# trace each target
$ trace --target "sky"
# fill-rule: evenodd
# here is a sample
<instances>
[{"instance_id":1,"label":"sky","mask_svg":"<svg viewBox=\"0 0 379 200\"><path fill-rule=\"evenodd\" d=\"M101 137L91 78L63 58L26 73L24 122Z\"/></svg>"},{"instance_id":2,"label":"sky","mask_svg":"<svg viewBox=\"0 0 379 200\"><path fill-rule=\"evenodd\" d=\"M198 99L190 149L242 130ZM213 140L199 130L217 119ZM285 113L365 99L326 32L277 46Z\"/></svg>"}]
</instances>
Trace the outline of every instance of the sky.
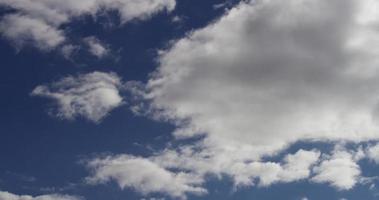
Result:
<instances>
[{"instance_id":1,"label":"sky","mask_svg":"<svg viewBox=\"0 0 379 200\"><path fill-rule=\"evenodd\" d=\"M220 200L372 200L379 199L379 60L379 2L375 0L111 0L0 0L0 145L0 200Z\"/></svg>"}]
</instances>

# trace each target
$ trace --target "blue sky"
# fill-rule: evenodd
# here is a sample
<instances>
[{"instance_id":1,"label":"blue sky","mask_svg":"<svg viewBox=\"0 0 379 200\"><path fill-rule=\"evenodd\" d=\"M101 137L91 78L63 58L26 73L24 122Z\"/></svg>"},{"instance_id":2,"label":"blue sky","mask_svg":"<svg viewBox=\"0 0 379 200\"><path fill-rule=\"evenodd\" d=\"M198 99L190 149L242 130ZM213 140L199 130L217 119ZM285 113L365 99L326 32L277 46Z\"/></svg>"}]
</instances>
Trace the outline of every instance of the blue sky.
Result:
<instances>
[{"instance_id":1,"label":"blue sky","mask_svg":"<svg viewBox=\"0 0 379 200\"><path fill-rule=\"evenodd\" d=\"M58 0L0 0L0 50L1 60L0 87L3 95L0 101L0 200L121 200L128 199L149 200L168 199L309 200L335 200L378 199L379 150L377 81L379 77L377 65L378 45L379 4L374 0L319 0L275 0L249 1L227 0L91 0L62 2Z\"/></svg>"}]
</instances>

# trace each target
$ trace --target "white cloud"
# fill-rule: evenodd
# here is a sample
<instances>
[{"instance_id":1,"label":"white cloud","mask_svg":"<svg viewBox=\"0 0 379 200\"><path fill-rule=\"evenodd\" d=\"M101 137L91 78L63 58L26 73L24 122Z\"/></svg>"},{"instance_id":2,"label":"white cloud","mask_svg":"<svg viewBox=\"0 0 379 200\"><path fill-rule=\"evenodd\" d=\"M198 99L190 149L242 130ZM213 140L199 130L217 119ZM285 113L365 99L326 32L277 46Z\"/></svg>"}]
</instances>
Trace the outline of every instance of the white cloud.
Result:
<instances>
[{"instance_id":1,"label":"white cloud","mask_svg":"<svg viewBox=\"0 0 379 200\"><path fill-rule=\"evenodd\" d=\"M238 154L234 155L230 155L236 151L228 152L222 152L220 151L213 155L214 152L205 151L201 152L196 151L196 147L182 147L180 151L173 151L167 150L157 156L151 159L163 166L169 168L177 168L192 171L203 175L208 174L212 174L219 175L226 174L233 178L236 186L250 185L254 185L257 178L261 186L267 186L279 182L291 182L307 178L310 174L310 168L318 160L320 153L316 151L310 151L300 150L296 153L292 155L290 154L285 157L282 164L273 162L251 161L249 162L240 158Z\"/></svg>"},{"instance_id":2,"label":"white cloud","mask_svg":"<svg viewBox=\"0 0 379 200\"><path fill-rule=\"evenodd\" d=\"M42 50L50 50L54 48L65 41L65 37L62 31L57 29L41 20L34 19L24 15L15 14L11 14L4 17L0 22L0 31L3 35L11 40L17 49L19 49L23 46L28 43L32 43Z\"/></svg>"},{"instance_id":3,"label":"white cloud","mask_svg":"<svg viewBox=\"0 0 379 200\"><path fill-rule=\"evenodd\" d=\"M17 14L6 14L0 23L1 25L0 31L3 35L14 43L22 46L29 42L31 42L39 48L43 50L55 48L61 44L66 39L63 31L60 26L75 18L85 15L92 15L95 17L98 12L114 10L119 12L122 23L137 19L140 20L146 19L156 13L164 10L171 11L175 8L176 0L143 0L139 1L131 0L67 0L63 2L58 0L0 0L0 6L7 7L14 9Z\"/></svg>"},{"instance_id":4,"label":"white cloud","mask_svg":"<svg viewBox=\"0 0 379 200\"><path fill-rule=\"evenodd\" d=\"M81 200L83 199L75 196L64 195L56 194L43 195L32 197L34 196L26 195L21 195L13 194L8 192L2 191L0 191L0 200Z\"/></svg>"},{"instance_id":5,"label":"white cloud","mask_svg":"<svg viewBox=\"0 0 379 200\"><path fill-rule=\"evenodd\" d=\"M94 173L87 179L89 183L96 184L108 182L112 180L117 182L121 188L133 188L137 191L145 195L156 192L164 193L173 197L178 197L185 198L185 195L189 193L199 195L206 194L207 190L203 188L206 175L210 174L220 176L225 174L231 176L234 180L236 187L253 185L257 182L262 186L266 186L280 182L291 182L309 178L311 166L319 160L320 153L316 151L311 151L299 150L297 153L288 155L284 158L283 163L267 162L261 162L257 161L246 163L242 161L237 161L231 157L208 157L205 152L197 152L190 147L185 147L179 152L168 150L154 156L147 158L135 157L128 155L121 155L110 157L94 159L88 162L88 166Z\"/></svg>"},{"instance_id":6,"label":"white cloud","mask_svg":"<svg viewBox=\"0 0 379 200\"><path fill-rule=\"evenodd\" d=\"M100 41L95 37L93 36L88 37L84 38L84 41L87 45L89 49L89 52L93 55L99 58L101 58L105 56L109 53L109 50L107 46Z\"/></svg>"},{"instance_id":7,"label":"white cloud","mask_svg":"<svg viewBox=\"0 0 379 200\"><path fill-rule=\"evenodd\" d=\"M285 163L263 162L262 157L270 157L297 141L345 141L360 142L378 139L378 86L379 75L378 70L379 42L376 38L378 18L373 16L379 14L369 8L379 5L378 1L338 0L292 0L288 1L272 0L262 0L243 3L232 9L217 21L173 43L172 47L162 52L159 59L159 67L148 82L143 97L151 102L148 112L152 118L170 121L178 127L173 134L179 139L204 135L204 139L193 145L188 145L175 150L167 150L151 160L166 168L176 168L193 171L198 174L227 174L234 178L236 185L253 185L256 178L259 185L268 185L277 182L295 181L309 177L309 168L314 162L303 163L305 165L285 164L293 157L287 157ZM356 162L362 158L362 152L353 155L344 151L338 151L316 168L317 175L311 180L322 183L328 183L340 189L350 189L355 185L361 172ZM334 177L340 168L347 175ZM313 153L311 161L320 154Z\"/></svg>"},{"instance_id":8,"label":"white cloud","mask_svg":"<svg viewBox=\"0 0 379 200\"><path fill-rule=\"evenodd\" d=\"M121 155L119 156L94 159L87 164L94 172L93 176L89 177L87 181L92 184L105 183L113 180L117 182L121 188L130 187L143 194L158 193L163 193L178 198L185 198L186 193L198 194L198 195L206 193L206 190L199 186L203 181L194 175L182 172L175 173L167 170L152 162L147 159L126 155Z\"/></svg>"},{"instance_id":9,"label":"white cloud","mask_svg":"<svg viewBox=\"0 0 379 200\"><path fill-rule=\"evenodd\" d=\"M299 150L298 152L292 155L288 155L284 158L285 164L283 167L283 171L279 177L284 182L289 182L302 179L307 178L310 176L310 169L318 160L320 156L320 152L316 151L311 151Z\"/></svg>"},{"instance_id":10,"label":"white cloud","mask_svg":"<svg viewBox=\"0 0 379 200\"><path fill-rule=\"evenodd\" d=\"M376 29L372 26L363 23L357 19L366 11L361 9L361 1L350 0L316 1L303 0L299 1L263 1L251 3L243 3L231 10L218 21L178 41L161 55L159 68L149 81L147 87L148 92L145 97L151 100L153 108L159 110L153 114L172 121L178 125L178 130L173 134L179 138L192 137L202 133L206 135L203 147L217 152L220 148L235 149L235 153L247 160L256 159L263 155L269 155L278 151L299 140L335 140L364 141L378 138L378 124L375 120L378 101L376 63L378 52L373 47L376 41L362 33L370 31L375 33ZM364 70L374 72L369 75ZM355 72L358 67L363 70Z\"/></svg>"},{"instance_id":11,"label":"white cloud","mask_svg":"<svg viewBox=\"0 0 379 200\"><path fill-rule=\"evenodd\" d=\"M191 137L200 133L207 133L207 141L213 145L227 143L227 145L250 145L267 153L277 151L292 142L304 139L331 140L340 139L358 141L378 138L376 131L379 127L374 118L377 105L377 91L375 78L351 72L357 65L361 66L360 57L366 54L367 46L349 46L351 41L363 36L356 33L363 29L374 31L373 27L360 25L353 18L361 12L355 11L357 1L310 1L306 0L285 2L273 0L240 5L232 10L217 22L178 41L160 57L160 66L154 78L149 81L147 98L151 98L153 106L159 110L164 110L163 117L179 122L187 118L176 133L177 137ZM365 68L375 67L376 56L365 59ZM340 14L341 6L344 11Z\"/></svg>"},{"instance_id":12,"label":"white cloud","mask_svg":"<svg viewBox=\"0 0 379 200\"><path fill-rule=\"evenodd\" d=\"M32 95L46 97L55 101L56 105L56 111L52 113L61 118L68 119L73 119L80 116L85 118L94 122L98 122L108 114L113 109L121 105L123 100L119 93L119 88L121 85L121 80L115 73L93 72L88 74L83 74L76 76L69 76L51 84L38 86L32 91Z\"/></svg>"},{"instance_id":13,"label":"white cloud","mask_svg":"<svg viewBox=\"0 0 379 200\"><path fill-rule=\"evenodd\" d=\"M325 160L317 167L314 170L316 174L312 179L314 182L321 183L329 183L333 186L341 190L347 190L353 188L359 180L361 172L360 168L356 162L351 154L345 151L336 150L331 157Z\"/></svg>"},{"instance_id":14,"label":"white cloud","mask_svg":"<svg viewBox=\"0 0 379 200\"><path fill-rule=\"evenodd\" d=\"M259 185L264 186L268 186L280 182L286 183L300 180L308 178L310 176L310 172L311 166L317 162L320 155L320 152L299 150L296 154L285 156L283 164L271 162L254 162L247 164L240 162L234 163L231 170L236 185L253 185L252 179L257 178L259 179Z\"/></svg>"}]
</instances>

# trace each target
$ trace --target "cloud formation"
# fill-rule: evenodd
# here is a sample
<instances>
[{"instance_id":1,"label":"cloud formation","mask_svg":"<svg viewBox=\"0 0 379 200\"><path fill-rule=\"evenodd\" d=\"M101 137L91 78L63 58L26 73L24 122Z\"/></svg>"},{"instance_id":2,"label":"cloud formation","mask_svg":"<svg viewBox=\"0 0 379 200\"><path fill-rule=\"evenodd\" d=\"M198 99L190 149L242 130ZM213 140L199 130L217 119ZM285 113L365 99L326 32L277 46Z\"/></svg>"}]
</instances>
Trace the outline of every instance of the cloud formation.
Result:
<instances>
[{"instance_id":1,"label":"cloud formation","mask_svg":"<svg viewBox=\"0 0 379 200\"><path fill-rule=\"evenodd\" d=\"M179 137L192 137L206 132L208 145L249 145L258 151L262 149L264 153L276 151L295 141L308 139L317 140L333 140L337 139L360 141L378 138L378 124L375 119L377 106L377 90L376 56L371 56L374 52L366 53L376 42L365 36L367 31L377 31L367 22L363 23L361 15L366 14L360 2L352 0L344 1L337 0L316 2L307 0L283 2L284 1L254 1L254 3L243 3L230 11L217 22L193 33L189 37L179 40L161 56L159 69L148 83L148 91L147 98L151 99L153 106L164 113L160 113L163 117L177 122L184 121L175 134ZM370 42L371 46L366 46L366 42Z\"/></svg>"},{"instance_id":2,"label":"cloud formation","mask_svg":"<svg viewBox=\"0 0 379 200\"><path fill-rule=\"evenodd\" d=\"M374 146L360 155L337 149L330 154L316 150L303 150L283 156L279 163L264 159L273 157L297 141L338 141L361 142L379 139L378 108L378 70L379 42L376 38L379 15L372 7L379 6L378 1L338 0L292 0L288 1L274 0L261 0L241 3L212 24L192 32L161 53L159 59L159 66L143 88L132 83L126 85L136 98L148 103L148 107L139 104L132 109L139 114L144 113L157 120L169 121L177 126L174 136L179 139L202 137L194 142L176 147L169 147L144 158L126 154L96 158L86 163L92 173L87 179L88 183L99 184L115 181L121 188L131 188L143 194L162 193L175 198L184 198L188 193L201 195L207 192L203 184L209 174L219 177L226 175L234 180L234 186L268 186L272 184L308 180L318 183L327 183L341 190L352 189L362 176L357 160L367 156L376 162L377 150ZM98 123L109 111L123 103L118 90L122 84L118 75L98 72L68 77L49 85L38 86L31 94L55 99L58 117L70 119L81 116ZM345 176L337 176L342 171Z\"/></svg>"},{"instance_id":3,"label":"cloud formation","mask_svg":"<svg viewBox=\"0 0 379 200\"><path fill-rule=\"evenodd\" d=\"M185 193L199 194L197 195L206 193L206 190L198 186L204 181L192 174L190 174L183 172L175 173L167 170L152 162L147 159L126 155L121 155L119 156L94 159L88 163L88 167L95 172L93 175L86 180L92 184L106 183L112 180L117 182L121 188L130 187L143 194L158 193L164 193L172 197L181 198L185 198Z\"/></svg>"},{"instance_id":4,"label":"cloud formation","mask_svg":"<svg viewBox=\"0 0 379 200\"><path fill-rule=\"evenodd\" d=\"M68 23L73 19L85 15L91 15L95 17L100 12L112 10L117 11L120 15L121 22L125 23L132 20L144 20L156 13L164 10L171 11L175 8L176 0L143 0L139 1L129 0L68 0L63 2L58 0L0 0L0 6L9 8L15 11L5 15L0 22L0 34L12 41L18 49L29 43L43 50L49 50L57 47L63 43L66 39L62 25Z\"/></svg>"},{"instance_id":5,"label":"cloud formation","mask_svg":"<svg viewBox=\"0 0 379 200\"><path fill-rule=\"evenodd\" d=\"M309 178L314 182L330 184L339 189L352 189L360 177L360 169L354 156L346 152L336 152L320 159L318 151L300 152L283 158L282 163L270 162L261 159L275 155L297 141L334 141L361 142L379 139L378 108L378 69L379 43L377 39L379 19L379 13L374 9L379 3L373 0L364 1L352 0L292 0L288 1L272 0L243 2L229 11L217 21L199 30L193 31L186 37L174 42L171 47L163 51L159 58L159 66L147 83L145 92L136 92L145 100L151 101L146 113L154 119L172 122L178 128L173 134L177 139L203 137L195 143L182 146L176 149L167 149L148 159L167 169L177 169L191 172L204 177L205 174L228 175L233 178L236 185L268 185L278 182L289 182ZM346 177L335 177L335 173L340 169L346 173ZM138 114L146 107L138 106L133 108ZM315 166L314 170L315 176L310 171Z\"/></svg>"},{"instance_id":6,"label":"cloud formation","mask_svg":"<svg viewBox=\"0 0 379 200\"><path fill-rule=\"evenodd\" d=\"M282 182L291 182L305 179L310 176L311 168L319 159L320 153L316 151L312 151L300 150L294 154L290 154L284 157L282 163L276 162L264 162L256 161L243 163L237 162L231 157L222 159L207 156L202 152L198 153L193 149L187 148L181 148L181 152L167 150L149 158L137 157L125 154L121 155L96 158L87 162L87 166L92 172L91 176L87 178L88 183L93 184L99 184L114 181L118 183L121 188L132 188L144 195L155 193L160 193L178 198L185 198L187 194L203 195L207 193L207 189L202 187L207 175L215 175L219 177L223 175L228 175L233 178L236 187L243 186L249 186L257 184L261 186L268 186L275 183Z\"/></svg>"},{"instance_id":7,"label":"cloud formation","mask_svg":"<svg viewBox=\"0 0 379 200\"><path fill-rule=\"evenodd\" d=\"M8 192L2 191L0 191L0 200L81 200L83 199L75 196L66 195L54 194L35 196L35 197L28 195L21 195L13 194Z\"/></svg>"},{"instance_id":8,"label":"cloud formation","mask_svg":"<svg viewBox=\"0 0 379 200\"><path fill-rule=\"evenodd\" d=\"M377 120L378 90L377 56L379 52L375 48L377 41L372 35L376 33L377 18L368 15L367 8L379 4L374 1L337 0L329 1L264 1L243 3L231 10L218 21L178 41L160 57L160 66L148 83L145 98L151 99L154 116L159 115L165 120L173 121L179 128L173 134L178 138L189 138L204 134L200 147L214 159L209 159L212 166L218 166L220 159L233 157L233 162L244 166L246 162L275 154L297 141L347 141L358 142L378 139L378 124ZM319 182L328 182L341 189L349 189L354 186L360 173L359 168L355 162L345 158L336 157L330 160L324 161L318 169L318 174L313 180ZM272 170L268 174L275 177L264 177L265 171L259 172L261 181L269 184L276 179L275 170L280 171L276 165L259 165L254 168ZM340 167L347 173L346 179L336 180L328 174ZM232 174L226 169L212 169L213 173L218 170L236 177L248 177L241 169ZM195 158L185 163L192 163Z\"/></svg>"},{"instance_id":9,"label":"cloud formation","mask_svg":"<svg viewBox=\"0 0 379 200\"><path fill-rule=\"evenodd\" d=\"M34 96L39 96L48 98L53 100L55 104L52 113L53 114L60 118L67 119L74 119L78 117L83 117L94 122L99 122L112 110L122 104L123 100L119 93L119 89L122 83L120 77L113 73L95 72L85 74L81 74L77 76L69 76L50 84L37 86L31 93Z\"/></svg>"}]
</instances>

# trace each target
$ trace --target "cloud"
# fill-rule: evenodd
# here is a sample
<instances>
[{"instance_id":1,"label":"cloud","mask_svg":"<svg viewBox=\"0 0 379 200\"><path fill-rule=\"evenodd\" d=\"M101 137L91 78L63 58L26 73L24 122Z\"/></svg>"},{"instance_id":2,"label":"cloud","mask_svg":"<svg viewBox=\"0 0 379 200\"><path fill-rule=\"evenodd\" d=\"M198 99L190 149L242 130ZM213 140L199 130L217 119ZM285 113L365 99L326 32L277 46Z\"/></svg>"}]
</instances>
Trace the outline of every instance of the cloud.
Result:
<instances>
[{"instance_id":1,"label":"cloud","mask_svg":"<svg viewBox=\"0 0 379 200\"><path fill-rule=\"evenodd\" d=\"M351 154L345 151L339 151L337 150L331 157L321 163L320 166L316 167L314 170L316 174L312 179L314 182L321 183L329 183L333 186L341 190L348 190L354 187L359 180L361 172L360 168L356 162Z\"/></svg>"},{"instance_id":2,"label":"cloud","mask_svg":"<svg viewBox=\"0 0 379 200\"><path fill-rule=\"evenodd\" d=\"M203 186L205 179L208 174L219 176L226 174L233 177L236 187L253 185L257 182L262 186L268 186L275 183L282 182L292 182L308 178L310 175L310 169L319 159L320 153L316 151L310 151L300 150L294 154L289 154L283 159L283 163L267 162L260 162L256 161L247 163L237 162L230 157L226 157L220 160L220 158L208 157L203 152L197 153L188 147L180 152L171 151L167 150L149 158L136 157L125 154L115 156L101 157L91 160L86 164L92 172L91 176L86 179L90 184L99 184L111 181L116 181L121 188L132 188L145 195L152 193L162 193L174 197L185 198L187 194L203 195L208 192Z\"/></svg>"},{"instance_id":3,"label":"cloud","mask_svg":"<svg viewBox=\"0 0 379 200\"><path fill-rule=\"evenodd\" d=\"M100 41L95 37L93 36L88 37L84 38L84 41L87 45L89 49L89 52L93 55L99 58L101 58L105 56L109 53L109 50L107 46Z\"/></svg>"},{"instance_id":4,"label":"cloud","mask_svg":"<svg viewBox=\"0 0 379 200\"><path fill-rule=\"evenodd\" d=\"M167 149L150 159L162 167L178 169L202 175L207 174L228 175L234 179L236 185L254 185L257 179L259 185L268 185L278 182L288 182L305 179L311 176L309 170L315 163L319 155L317 151L290 156L285 158L282 163L261 161L262 159L276 155L294 143L300 141L341 142L364 142L378 139L378 83L379 77L378 70L379 42L377 38L378 12L372 9L379 5L378 1L338 0L292 0L288 1L272 0L261 0L241 3L212 24L190 33L185 37L172 43L171 47L161 52L159 59L159 66L148 81L144 92L138 91L136 95L149 102L148 106L134 105L133 110L139 114L144 112L153 119L171 122L178 127L173 134L177 139L195 138L201 135L201 139L190 145L181 146L176 149ZM361 155L351 155L346 151L336 151L315 169L316 174L311 180L320 183L328 183L339 189L350 189L356 184L360 174L360 169L356 162ZM343 177L337 175L340 169L347 174ZM300 157L309 158L308 162L302 163ZM293 158L300 162L290 162Z\"/></svg>"},{"instance_id":5,"label":"cloud","mask_svg":"<svg viewBox=\"0 0 379 200\"><path fill-rule=\"evenodd\" d=\"M366 56L367 47L352 43L364 36L359 34L360 31L375 31L373 27L360 25L354 17L364 11L356 11L356 1L311 1L303 0L286 2L278 1L260 1L256 3L242 4L232 10L217 22L193 33L188 37L178 41L160 57L160 66L155 75L148 83L149 92L146 96L151 99L153 106L161 111L161 116L177 122L184 121L176 133L176 137L192 137L198 134L206 133L208 143L244 144L263 149L265 153L278 150L293 142L304 139L329 140L343 139L344 140L359 141L377 138L378 125L375 121L377 104L376 72L368 76L362 72L376 66L376 57L365 58L365 63L361 63L360 56ZM358 67L364 68L361 73L351 71ZM343 7L343 13L336 14Z\"/></svg>"},{"instance_id":6,"label":"cloud","mask_svg":"<svg viewBox=\"0 0 379 200\"><path fill-rule=\"evenodd\" d=\"M379 144L375 144L377 145L370 146L367 150L367 157L371 160L375 162L377 164L379 164Z\"/></svg>"},{"instance_id":7,"label":"cloud","mask_svg":"<svg viewBox=\"0 0 379 200\"><path fill-rule=\"evenodd\" d=\"M113 109L121 105L123 100L119 93L119 89L121 85L121 80L115 73L94 72L86 74L81 74L77 76L69 76L51 84L38 86L30 93L34 96L46 97L53 100L55 104L53 114L60 118L67 119L74 119L80 116L94 122L99 122Z\"/></svg>"},{"instance_id":8,"label":"cloud","mask_svg":"<svg viewBox=\"0 0 379 200\"><path fill-rule=\"evenodd\" d=\"M7 38L11 40L17 49L21 49L25 44L32 43L40 49L43 50L51 50L65 41L65 37L62 31L40 20L34 19L24 15L16 14L11 14L5 16L0 22L0 32Z\"/></svg>"},{"instance_id":9,"label":"cloud","mask_svg":"<svg viewBox=\"0 0 379 200\"><path fill-rule=\"evenodd\" d=\"M92 184L106 183L112 180L116 181L121 188L132 188L143 194L157 193L157 192L166 194L178 198L185 198L185 193L199 194L203 194L207 191L198 186L203 181L194 175L182 172L176 173L169 171L146 159L127 155L118 156L94 159L88 163L88 167L92 169L94 172L93 176L89 177L87 181Z\"/></svg>"},{"instance_id":10,"label":"cloud","mask_svg":"<svg viewBox=\"0 0 379 200\"><path fill-rule=\"evenodd\" d=\"M218 21L177 41L161 55L159 68L148 82L146 98L150 100L152 107L157 111L151 115L160 115L162 119L171 121L179 127L173 134L178 138L185 138L205 134L203 147L217 152L220 148L235 149L237 155L247 160L256 159L264 155L270 155L299 140L344 140L356 142L377 139L378 124L375 119L378 102L377 97L377 56L379 52L375 50L376 39L366 36L377 31L373 23L363 19L366 14L363 4L377 2L373 1L364 2L352 0L314 1L305 0L284 2L263 0L249 3L243 3L231 10Z\"/></svg>"},{"instance_id":11,"label":"cloud","mask_svg":"<svg viewBox=\"0 0 379 200\"><path fill-rule=\"evenodd\" d=\"M80 46L76 45L68 44L64 45L63 45L60 50L62 55L67 59L71 59L71 57L74 53L80 49Z\"/></svg>"},{"instance_id":12,"label":"cloud","mask_svg":"<svg viewBox=\"0 0 379 200\"><path fill-rule=\"evenodd\" d=\"M283 182L290 182L307 178L309 177L311 172L310 170L312 166L316 164L316 163L319 159L321 153L315 150L311 151L299 150L298 152L292 155L288 155L284 158L285 164L283 167L283 171L280 175L279 177L282 181Z\"/></svg>"},{"instance_id":13,"label":"cloud","mask_svg":"<svg viewBox=\"0 0 379 200\"><path fill-rule=\"evenodd\" d=\"M213 152L209 152L205 151L201 152L196 151L196 147L183 147L178 151L167 150L157 156L152 158L155 162L167 168L171 168L189 170L203 175L210 174L221 175L226 174L233 178L236 186L248 186L255 185L256 180L258 180L261 186L267 186L279 182L290 182L300 180L306 178L310 175L310 168L318 160L320 153L316 151L310 151L300 150L294 154L290 154L284 157L283 163L255 161L240 160L239 155L232 157L226 152L217 152L216 155L212 155Z\"/></svg>"},{"instance_id":14,"label":"cloud","mask_svg":"<svg viewBox=\"0 0 379 200\"><path fill-rule=\"evenodd\" d=\"M144 0L140 1L128 0L80 0L82 1L70 0L63 2L56 0L0 0L0 6L10 8L16 11L5 15L0 23L0 32L8 39L15 43L19 49L26 44L32 44L43 50L54 49L63 43L66 39L62 25L68 23L73 19L85 15L91 15L95 17L99 12L114 10L118 12L122 23L128 22L132 20L144 20L156 13L164 10L171 11L175 8L176 0Z\"/></svg>"},{"instance_id":15,"label":"cloud","mask_svg":"<svg viewBox=\"0 0 379 200\"><path fill-rule=\"evenodd\" d=\"M78 198L80 197L66 195L54 194L45 195L37 196L34 197L29 195L18 195L3 191L0 191L0 200L82 200L82 198Z\"/></svg>"}]
</instances>

